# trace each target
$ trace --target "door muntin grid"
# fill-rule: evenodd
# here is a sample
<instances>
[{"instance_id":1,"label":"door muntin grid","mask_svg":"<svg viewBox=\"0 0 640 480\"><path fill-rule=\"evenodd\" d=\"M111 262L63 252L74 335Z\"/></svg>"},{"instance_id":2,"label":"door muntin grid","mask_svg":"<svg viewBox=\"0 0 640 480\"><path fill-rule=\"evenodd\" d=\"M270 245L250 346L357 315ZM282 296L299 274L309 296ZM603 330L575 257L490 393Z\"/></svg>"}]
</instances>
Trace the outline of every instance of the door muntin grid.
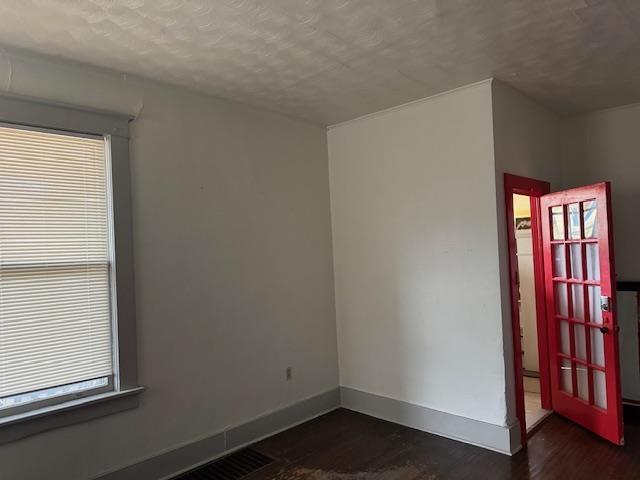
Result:
<instances>
[{"instance_id":1,"label":"door muntin grid","mask_svg":"<svg viewBox=\"0 0 640 480\"><path fill-rule=\"evenodd\" d=\"M551 240L553 286L555 311L555 327L557 332L558 380L561 392L589 405L605 410L607 405L603 334L600 330L603 322L600 307L600 284L599 245L597 235L597 203L595 199L549 207Z\"/></svg>"}]
</instances>

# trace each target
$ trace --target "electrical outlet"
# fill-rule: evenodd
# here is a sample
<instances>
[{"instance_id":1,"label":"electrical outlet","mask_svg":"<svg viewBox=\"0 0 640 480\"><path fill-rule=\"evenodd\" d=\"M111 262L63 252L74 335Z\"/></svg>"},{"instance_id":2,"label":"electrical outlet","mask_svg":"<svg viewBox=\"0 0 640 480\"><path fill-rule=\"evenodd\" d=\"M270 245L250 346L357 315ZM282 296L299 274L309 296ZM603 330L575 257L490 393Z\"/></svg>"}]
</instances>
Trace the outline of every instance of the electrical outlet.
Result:
<instances>
[{"instance_id":1,"label":"electrical outlet","mask_svg":"<svg viewBox=\"0 0 640 480\"><path fill-rule=\"evenodd\" d=\"M292 369L291 367L287 367L285 373L287 382L288 380L289 382L292 378Z\"/></svg>"}]
</instances>

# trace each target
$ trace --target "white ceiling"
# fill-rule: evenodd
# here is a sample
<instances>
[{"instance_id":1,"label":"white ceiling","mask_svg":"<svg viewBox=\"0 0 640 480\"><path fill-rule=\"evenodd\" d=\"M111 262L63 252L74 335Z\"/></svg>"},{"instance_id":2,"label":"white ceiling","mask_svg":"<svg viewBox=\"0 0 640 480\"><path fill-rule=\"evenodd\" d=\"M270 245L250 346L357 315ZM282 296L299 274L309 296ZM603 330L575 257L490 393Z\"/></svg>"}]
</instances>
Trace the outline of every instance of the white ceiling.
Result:
<instances>
[{"instance_id":1,"label":"white ceiling","mask_svg":"<svg viewBox=\"0 0 640 480\"><path fill-rule=\"evenodd\" d=\"M562 113L572 113L640 101L640 0L83 0L0 0L0 43L145 76L270 109L323 124L332 124L494 76Z\"/></svg>"}]
</instances>

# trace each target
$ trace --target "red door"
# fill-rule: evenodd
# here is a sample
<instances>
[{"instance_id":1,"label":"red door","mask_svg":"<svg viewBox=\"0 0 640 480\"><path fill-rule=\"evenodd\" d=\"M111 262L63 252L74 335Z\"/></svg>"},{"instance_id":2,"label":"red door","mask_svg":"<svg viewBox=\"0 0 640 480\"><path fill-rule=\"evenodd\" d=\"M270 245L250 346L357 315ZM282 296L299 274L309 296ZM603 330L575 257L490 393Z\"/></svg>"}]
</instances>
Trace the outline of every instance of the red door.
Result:
<instances>
[{"instance_id":1,"label":"red door","mask_svg":"<svg viewBox=\"0 0 640 480\"><path fill-rule=\"evenodd\" d=\"M615 299L615 277L609 183L600 184L553 193L541 197L541 213L551 379L552 406L553 410L616 444L624 444Z\"/></svg>"}]
</instances>

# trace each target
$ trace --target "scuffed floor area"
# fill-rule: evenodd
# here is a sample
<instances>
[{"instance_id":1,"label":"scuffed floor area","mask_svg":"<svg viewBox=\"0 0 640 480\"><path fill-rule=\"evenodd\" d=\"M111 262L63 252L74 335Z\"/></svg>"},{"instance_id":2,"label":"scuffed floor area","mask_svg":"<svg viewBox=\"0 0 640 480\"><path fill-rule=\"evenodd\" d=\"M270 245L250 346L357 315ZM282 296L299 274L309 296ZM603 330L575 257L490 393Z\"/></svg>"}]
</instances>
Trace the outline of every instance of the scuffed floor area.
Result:
<instances>
[{"instance_id":1,"label":"scuffed floor area","mask_svg":"<svg viewBox=\"0 0 640 480\"><path fill-rule=\"evenodd\" d=\"M416 466L405 466L392 468L376 472L341 473L316 469L298 468L294 468L287 471L282 471L276 478L284 480L384 480L407 479L416 479L435 480L437 477L421 471Z\"/></svg>"}]
</instances>

